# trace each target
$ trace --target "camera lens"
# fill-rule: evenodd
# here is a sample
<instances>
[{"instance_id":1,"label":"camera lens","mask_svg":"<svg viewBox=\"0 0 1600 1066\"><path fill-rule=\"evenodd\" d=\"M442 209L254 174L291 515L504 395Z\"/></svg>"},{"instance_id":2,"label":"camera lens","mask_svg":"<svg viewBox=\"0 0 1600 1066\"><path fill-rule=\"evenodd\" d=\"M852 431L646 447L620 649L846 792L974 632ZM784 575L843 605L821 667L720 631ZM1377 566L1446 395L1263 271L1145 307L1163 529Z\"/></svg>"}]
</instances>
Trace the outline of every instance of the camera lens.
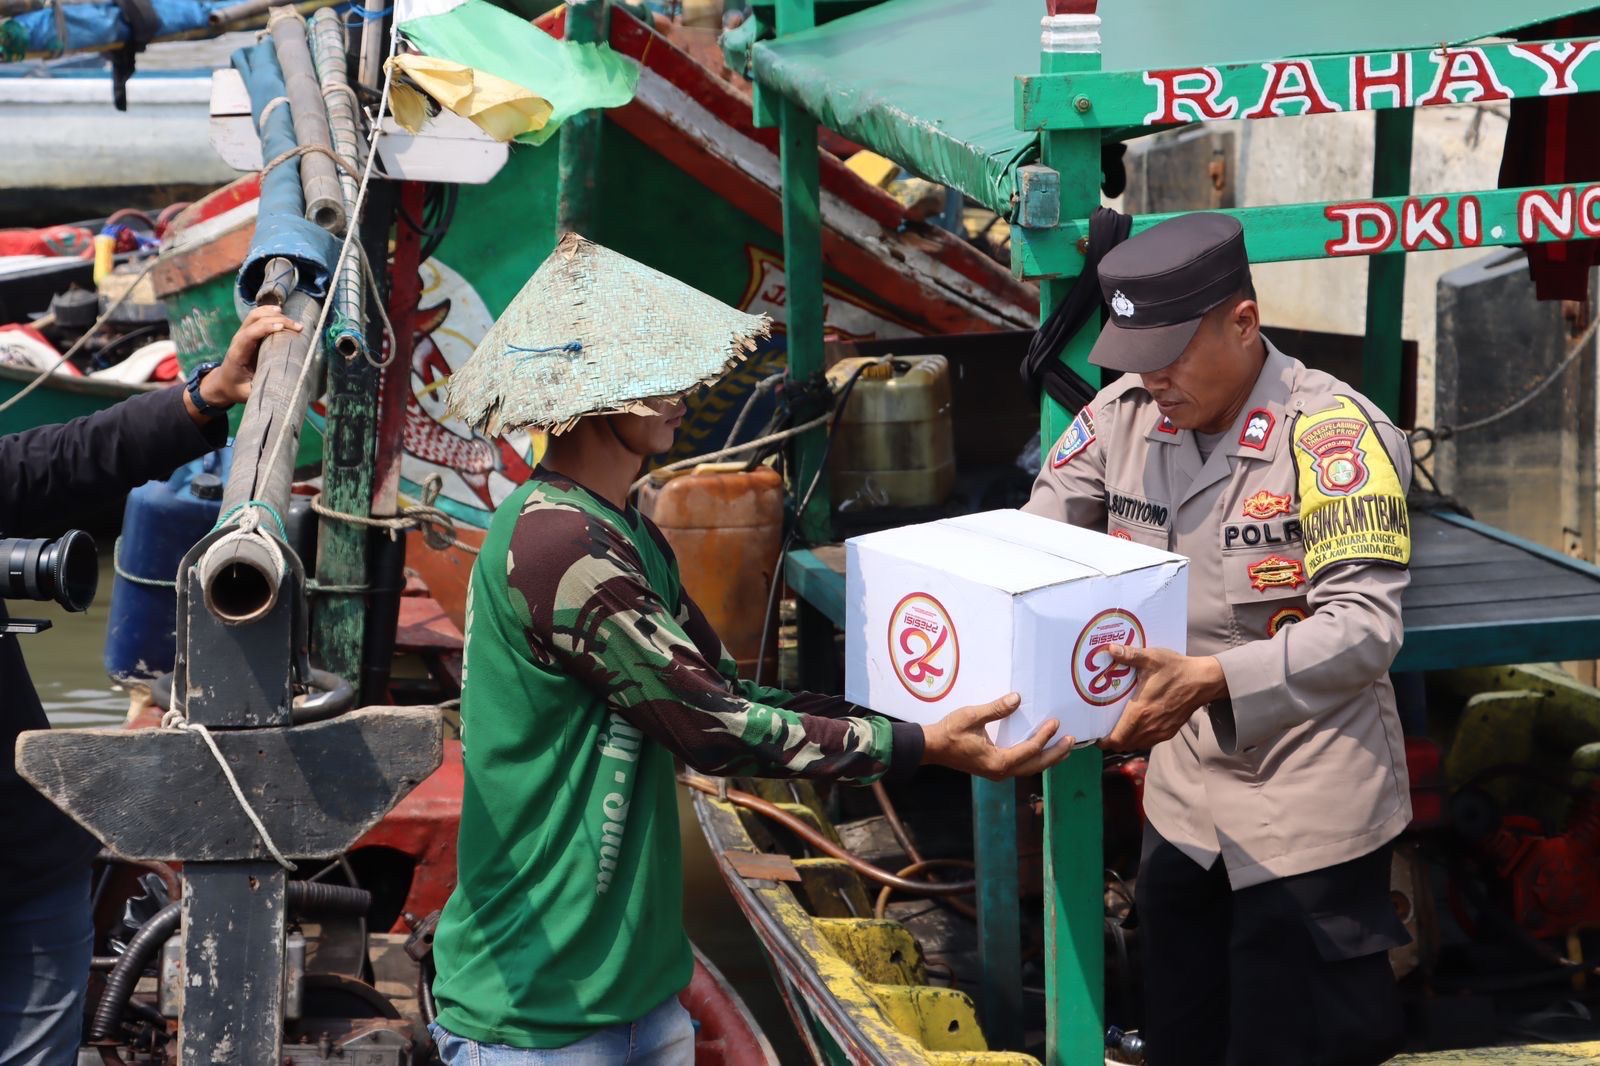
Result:
<instances>
[{"instance_id":1,"label":"camera lens","mask_svg":"<svg viewBox=\"0 0 1600 1066\"><path fill-rule=\"evenodd\" d=\"M74 530L53 541L46 539L0 539L0 597L16 599L53 600L69 611L84 612L92 603L97 590L99 572L96 547L91 536L81 530Z\"/></svg>"}]
</instances>

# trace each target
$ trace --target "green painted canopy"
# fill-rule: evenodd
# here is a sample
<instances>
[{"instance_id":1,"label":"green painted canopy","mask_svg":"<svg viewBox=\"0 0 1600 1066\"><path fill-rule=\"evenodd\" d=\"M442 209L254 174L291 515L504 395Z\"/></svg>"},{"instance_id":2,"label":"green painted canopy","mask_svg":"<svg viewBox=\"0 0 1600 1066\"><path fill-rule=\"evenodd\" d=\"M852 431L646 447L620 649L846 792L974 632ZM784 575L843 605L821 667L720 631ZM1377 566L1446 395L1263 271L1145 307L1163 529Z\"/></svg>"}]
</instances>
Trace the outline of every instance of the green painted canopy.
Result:
<instances>
[{"instance_id":1,"label":"green painted canopy","mask_svg":"<svg viewBox=\"0 0 1600 1066\"><path fill-rule=\"evenodd\" d=\"M936 181L953 185L996 211L1008 213L1015 168L1038 158L1038 135L1013 128L1014 78L1040 70L1041 0L888 0L878 6L754 47L755 80L795 101L829 128ZM1257 0L1100 0L1104 71L1143 70L1361 51L1382 51L1460 43L1509 32L1600 5L1600 0L1347 0L1324 4L1262 4Z\"/></svg>"}]
</instances>

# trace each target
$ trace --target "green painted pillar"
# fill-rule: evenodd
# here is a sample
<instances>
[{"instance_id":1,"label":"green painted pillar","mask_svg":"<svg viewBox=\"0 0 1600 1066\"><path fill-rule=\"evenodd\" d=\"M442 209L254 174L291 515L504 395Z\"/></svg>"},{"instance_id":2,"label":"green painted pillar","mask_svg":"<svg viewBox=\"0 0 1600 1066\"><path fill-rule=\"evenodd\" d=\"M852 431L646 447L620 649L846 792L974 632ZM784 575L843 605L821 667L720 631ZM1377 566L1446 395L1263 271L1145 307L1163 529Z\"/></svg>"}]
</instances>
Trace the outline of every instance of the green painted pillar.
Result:
<instances>
[{"instance_id":1,"label":"green painted pillar","mask_svg":"<svg viewBox=\"0 0 1600 1066\"><path fill-rule=\"evenodd\" d=\"M365 357L346 358L326 344L327 403L322 492L324 504L341 513L366 516L371 513L381 371ZM361 591L321 592L313 602L313 649L324 668L358 686L362 683L367 600ZM369 583L369 529L346 522L323 519L319 525L315 576L319 585L360 589ZM367 315L368 345L375 354L383 348L382 318L370 303L371 299L387 299L387 276L388 242L398 196L398 185L381 181L371 185L360 224L360 240L385 292L369 299ZM383 693L361 693L370 700L382 700Z\"/></svg>"},{"instance_id":2,"label":"green painted pillar","mask_svg":"<svg viewBox=\"0 0 1600 1066\"><path fill-rule=\"evenodd\" d=\"M784 266L788 292L786 332L789 376L801 382L823 371L823 278L819 164L816 121L792 101L784 97L778 101ZM799 535L810 544L831 541L831 506L826 475L819 478L826 438L825 430L820 428L797 439L792 448L792 489L799 499L816 478L818 482L804 513L798 516ZM814 0L778 0L776 7L776 31L779 37L815 26Z\"/></svg>"},{"instance_id":3,"label":"green painted pillar","mask_svg":"<svg viewBox=\"0 0 1600 1066\"><path fill-rule=\"evenodd\" d=\"M594 235L595 202L600 163L603 116L598 110L587 110L573 115L564 123L559 133L557 218L560 232L574 232L590 237ZM566 40L578 43L605 43L609 41L610 0L568 0L564 34Z\"/></svg>"},{"instance_id":4,"label":"green painted pillar","mask_svg":"<svg viewBox=\"0 0 1600 1066\"><path fill-rule=\"evenodd\" d=\"M1021 1050L1024 1036L1022 992L1019 865L1017 830L1016 783L1012 781L995 782L973 778L974 858L976 870L979 950L981 970L978 1005L985 1036L991 1048Z\"/></svg>"},{"instance_id":5,"label":"green painted pillar","mask_svg":"<svg viewBox=\"0 0 1600 1066\"><path fill-rule=\"evenodd\" d=\"M1101 1063L1104 1057L1104 930L1101 759L1098 749L1090 748L1075 753L1045 776L1045 845L1044 864L1047 1016L1047 1063ZM1042 162L1060 173L1061 219L1086 219L1100 203L1100 134L1096 129L1080 132L1045 132L1042 144ZM1093 14L1060 11L1045 18L1041 68L1044 73L1096 72L1101 68L1099 18ZM1098 381L1098 370L1086 362L1098 329L1093 320L1066 345L1061 357L1090 382ZM1064 410L1047 396L1041 402L1041 445L1045 457L1076 412ZM1041 318L1063 298L1077 275L1066 275L1041 282ZM1093 98L1077 97L1073 105L1083 114L1093 115ZM1046 0L1053 13L1069 6Z\"/></svg>"},{"instance_id":6,"label":"green painted pillar","mask_svg":"<svg viewBox=\"0 0 1600 1066\"><path fill-rule=\"evenodd\" d=\"M1361 391L1373 401L1392 419L1399 420L1403 375L1402 340L1406 255L1396 253L1369 257L1365 338L1363 348ZM1414 113L1410 108L1375 111L1375 146L1372 190L1374 197L1399 196L1409 193Z\"/></svg>"}]
</instances>

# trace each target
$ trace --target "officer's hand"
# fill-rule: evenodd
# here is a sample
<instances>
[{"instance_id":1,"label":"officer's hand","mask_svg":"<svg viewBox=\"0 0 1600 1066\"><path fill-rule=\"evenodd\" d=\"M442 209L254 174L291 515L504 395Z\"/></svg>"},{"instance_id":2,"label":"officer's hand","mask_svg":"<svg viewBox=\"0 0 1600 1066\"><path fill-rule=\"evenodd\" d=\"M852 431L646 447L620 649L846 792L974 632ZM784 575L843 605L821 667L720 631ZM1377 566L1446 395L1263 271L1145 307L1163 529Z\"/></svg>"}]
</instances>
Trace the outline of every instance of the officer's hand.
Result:
<instances>
[{"instance_id":1,"label":"officer's hand","mask_svg":"<svg viewBox=\"0 0 1600 1066\"><path fill-rule=\"evenodd\" d=\"M1220 664L1215 657L1190 657L1167 649L1115 646L1110 649L1115 661L1135 667L1138 683L1132 698L1112 732L1098 743L1106 750L1127 751L1146 749L1174 737L1198 707L1227 695L1226 681Z\"/></svg>"},{"instance_id":2,"label":"officer's hand","mask_svg":"<svg viewBox=\"0 0 1600 1066\"><path fill-rule=\"evenodd\" d=\"M204 377L200 385L201 396L209 403L222 407L245 402L251 393L259 347L266 338L283 331L301 332L302 328L299 322L286 316L278 306L260 305L251 310L232 339L221 366Z\"/></svg>"},{"instance_id":3,"label":"officer's hand","mask_svg":"<svg viewBox=\"0 0 1600 1066\"><path fill-rule=\"evenodd\" d=\"M1053 719L1044 723L1027 739L1010 747L998 747L990 740L985 725L1009 716L1020 704L1020 697L1013 693L990 703L960 708L933 725L925 726L923 763L941 765L994 781L1039 773L1065 759L1074 745L1073 737L1066 737L1046 751L1060 724Z\"/></svg>"}]
</instances>

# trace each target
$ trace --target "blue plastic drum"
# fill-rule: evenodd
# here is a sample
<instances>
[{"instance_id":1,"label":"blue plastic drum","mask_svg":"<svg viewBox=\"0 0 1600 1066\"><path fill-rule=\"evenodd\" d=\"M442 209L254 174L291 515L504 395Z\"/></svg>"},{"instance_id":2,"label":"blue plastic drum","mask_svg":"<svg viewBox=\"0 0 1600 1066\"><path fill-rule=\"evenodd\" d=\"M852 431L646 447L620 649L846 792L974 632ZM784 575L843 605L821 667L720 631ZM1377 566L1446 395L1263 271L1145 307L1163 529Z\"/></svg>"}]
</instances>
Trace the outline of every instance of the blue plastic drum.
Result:
<instances>
[{"instance_id":1,"label":"blue plastic drum","mask_svg":"<svg viewBox=\"0 0 1600 1066\"><path fill-rule=\"evenodd\" d=\"M231 459L231 448L224 448L178 469L167 481L151 481L129 494L117 550L117 562L103 660L110 677L120 683L144 683L173 669L175 653L176 592L172 584L180 562L189 549L212 529L218 518L224 478Z\"/></svg>"}]
</instances>

